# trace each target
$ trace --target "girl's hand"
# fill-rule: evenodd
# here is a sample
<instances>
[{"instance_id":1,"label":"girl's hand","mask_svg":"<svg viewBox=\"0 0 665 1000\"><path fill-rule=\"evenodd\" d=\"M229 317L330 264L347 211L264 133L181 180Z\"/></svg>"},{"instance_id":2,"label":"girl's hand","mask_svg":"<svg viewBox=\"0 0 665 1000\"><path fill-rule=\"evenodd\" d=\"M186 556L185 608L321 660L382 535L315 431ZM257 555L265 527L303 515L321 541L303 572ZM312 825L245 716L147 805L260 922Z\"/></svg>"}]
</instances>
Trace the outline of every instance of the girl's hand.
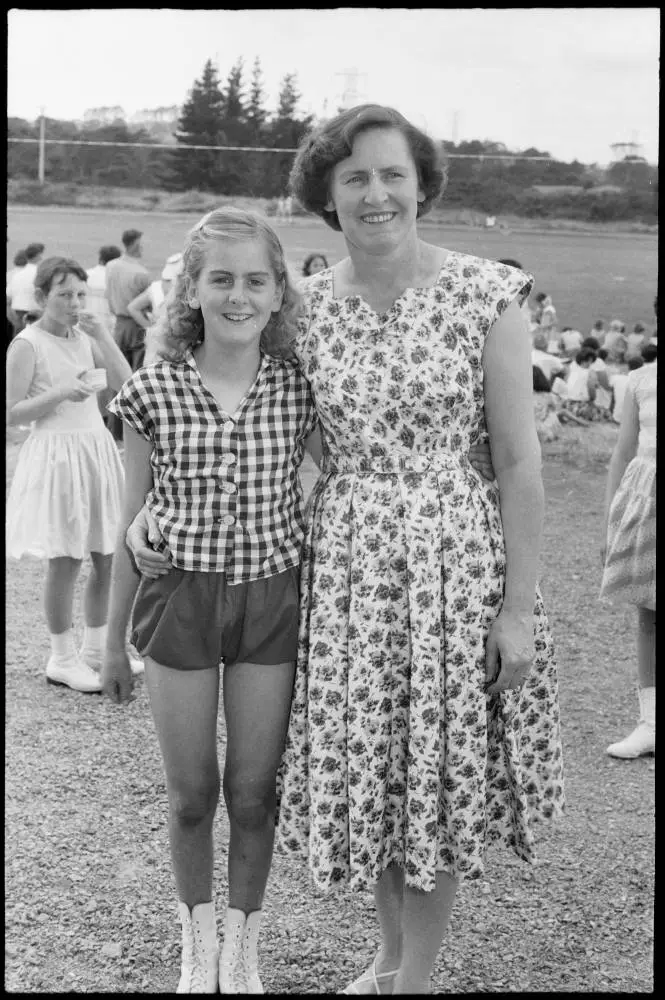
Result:
<instances>
[{"instance_id":1,"label":"girl's hand","mask_svg":"<svg viewBox=\"0 0 665 1000\"><path fill-rule=\"evenodd\" d=\"M495 479L495 472L492 462L490 449L488 440L484 439L471 446L469 450L469 460L471 464L486 480L491 481Z\"/></svg>"},{"instance_id":2,"label":"girl's hand","mask_svg":"<svg viewBox=\"0 0 665 1000\"><path fill-rule=\"evenodd\" d=\"M54 384L54 388L60 393L62 400L78 401L82 401L95 392L94 389L81 380L81 376L85 374L85 369L76 376L67 376Z\"/></svg>"},{"instance_id":3,"label":"girl's hand","mask_svg":"<svg viewBox=\"0 0 665 1000\"><path fill-rule=\"evenodd\" d=\"M101 322L93 313L86 311L82 311L79 315L77 325L92 339L96 341L108 336L108 332Z\"/></svg>"},{"instance_id":4,"label":"girl's hand","mask_svg":"<svg viewBox=\"0 0 665 1000\"><path fill-rule=\"evenodd\" d=\"M489 632L486 648L486 680L485 691L488 696L493 696L501 691L521 689L531 669L535 652L532 614L520 615L503 610L494 621Z\"/></svg>"},{"instance_id":5,"label":"girl's hand","mask_svg":"<svg viewBox=\"0 0 665 1000\"><path fill-rule=\"evenodd\" d=\"M159 543L162 537L156 524L145 505L144 505L129 526L125 535L126 544L133 556L137 567L140 573L150 579L155 579L168 573L171 568L170 554L156 551L152 546Z\"/></svg>"},{"instance_id":6,"label":"girl's hand","mask_svg":"<svg viewBox=\"0 0 665 1000\"><path fill-rule=\"evenodd\" d=\"M133 691L134 683L127 651L113 651L105 650L101 674L102 689L104 694L117 704L125 703L134 699Z\"/></svg>"}]
</instances>

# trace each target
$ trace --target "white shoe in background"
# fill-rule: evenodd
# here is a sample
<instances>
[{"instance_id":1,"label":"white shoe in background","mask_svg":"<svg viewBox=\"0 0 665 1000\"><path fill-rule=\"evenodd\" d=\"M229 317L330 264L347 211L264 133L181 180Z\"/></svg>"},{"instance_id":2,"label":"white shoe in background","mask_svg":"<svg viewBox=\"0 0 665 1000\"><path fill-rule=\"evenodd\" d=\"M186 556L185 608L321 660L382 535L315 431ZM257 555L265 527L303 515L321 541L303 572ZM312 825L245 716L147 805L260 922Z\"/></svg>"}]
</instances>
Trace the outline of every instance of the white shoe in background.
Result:
<instances>
[{"instance_id":1,"label":"white shoe in background","mask_svg":"<svg viewBox=\"0 0 665 1000\"><path fill-rule=\"evenodd\" d=\"M79 656L61 657L53 655L48 660L46 671L46 678L49 683L67 686L74 690L86 693L96 693L101 691L101 683L99 675L85 662Z\"/></svg>"}]
</instances>

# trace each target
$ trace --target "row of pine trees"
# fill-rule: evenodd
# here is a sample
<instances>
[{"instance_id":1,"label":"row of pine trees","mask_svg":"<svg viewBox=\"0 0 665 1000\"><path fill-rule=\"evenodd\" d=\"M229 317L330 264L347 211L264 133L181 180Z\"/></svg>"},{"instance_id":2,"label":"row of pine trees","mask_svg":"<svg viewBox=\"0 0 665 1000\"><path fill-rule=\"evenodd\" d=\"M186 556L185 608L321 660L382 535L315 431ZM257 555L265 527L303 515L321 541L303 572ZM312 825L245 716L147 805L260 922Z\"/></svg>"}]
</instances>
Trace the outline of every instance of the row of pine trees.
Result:
<instances>
[{"instance_id":1,"label":"row of pine trees","mask_svg":"<svg viewBox=\"0 0 665 1000\"><path fill-rule=\"evenodd\" d=\"M167 149L150 147L166 137L120 120L104 126L48 119L46 129L49 139L102 141L117 144L114 148L94 146L48 145L46 156L46 177L48 181L156 189L179 192L196 190L220 195L274 198L286 192L294 153L279 150L294 150L314 124L313 116L302 112L295 73L286 73L280 84L276 110L267 110L261 63L256 58L247 77L242 59L236 60L223 83L212 60L207 61L184 102L176 128ZM507 213L541 218L554 217L607 221L636 218L651 223L657 219L658 169L642 161L616 163L605 171L578 162L564 163L533 147L501 161L493 157L511 153L501 143L483 139L454 143L442 141L448 153L465 155L449 159L449 183L444 202L449 206L490 214ZM9 142L7 175L14 180L36 177L36 146ZM35 138L39 126L20 119L9 119L9 137ZM231 146L270 149L276 152L191 149L191 146ZM557 194L543 192L541 188L561 187ZM129 146L131 142L146 142L146 149ZM613 186L614 190L603 190L603 185Z\"/></svg>"}]
</instances>

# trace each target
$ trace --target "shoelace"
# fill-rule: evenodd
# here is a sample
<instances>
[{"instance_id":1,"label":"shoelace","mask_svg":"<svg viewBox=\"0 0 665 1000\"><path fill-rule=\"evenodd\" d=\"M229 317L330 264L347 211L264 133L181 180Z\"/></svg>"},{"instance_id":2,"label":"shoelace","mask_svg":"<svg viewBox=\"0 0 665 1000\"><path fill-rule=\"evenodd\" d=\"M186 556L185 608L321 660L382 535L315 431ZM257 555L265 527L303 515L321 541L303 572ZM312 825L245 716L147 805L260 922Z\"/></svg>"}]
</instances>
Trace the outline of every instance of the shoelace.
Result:
<instances>
[{"instance_id":1,"label":"shoelace","mask_svg":"<svg viewBox=\"0 0 665 1000\"><path fill-rule=\"evenodd\" d=\"M193 943L193 955L192 972L190 982L190 993L205 992L208 971L205 959L206 953L203 947L203 942L199 932L195 928Z\"/></svg>"}]
</instances>

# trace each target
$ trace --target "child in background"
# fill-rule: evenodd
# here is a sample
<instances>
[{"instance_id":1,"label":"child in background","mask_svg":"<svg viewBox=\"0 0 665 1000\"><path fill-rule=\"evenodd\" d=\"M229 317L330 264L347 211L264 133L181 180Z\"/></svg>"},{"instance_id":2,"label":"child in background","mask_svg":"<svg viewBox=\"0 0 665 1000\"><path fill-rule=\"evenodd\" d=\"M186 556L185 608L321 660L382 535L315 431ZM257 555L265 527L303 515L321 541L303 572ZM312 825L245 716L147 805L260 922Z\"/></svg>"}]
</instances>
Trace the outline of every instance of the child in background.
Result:
<instances>
[{"instance_id":1,"label":"child in background","mask_svg":"<svg viewBox=\"0 0 665 1000\"><path fill-rule=\"evenodd\" d=\"M326 257L320 253L313 253L308 255L303 264L302 271L302 276L307 277L316 274L328 268L328 262Z\"/></svg>"},{"instance_id":2,"label":"child in background","mask_svg":"<svg viewBox=\"0 0 665 1000\"><path fill-rule=\"evenodd\" d=\"M601 347L603 346L606 333L605 328L605 324L603 319L597 319L594 323L592 328L589 333L589 336L596 339Z\"/></svg>"},{"instance_id":3,"label":"child in background","mask_svg":"<svg viewBox=\"0 0 665 1000\"><path fill-rule=\"evenodd\" d=\"M565 408L576 416L586 420L594 420L594 401L596 389L596 376L591 370L591 366L597 357L594 349L590 347L585 347L578 351L570 367L566 383Z\"/></svg>"},{"instance_id":4,"label":"child in background","mask_svg":"<svg viewBox=\"0 0 665 1000\"><path fill-rule=\"evenodd\" d=\"M35 298L43 311L39 320L16 335L7 353L7 420L9 425L32 423L32 429L20 451L7 505L7 554L14 559L28 554L48 561L45 589L45 610L52 652L46 667L46 680L85 692L101 691L100 671L105 632L111 563L120 512L123 471L113 439L103 424L95 393L106 384L117 389L132 372L108 330L85 309L87 272L74 260L51 256L39 265L35 279ZM89 555L93 566L84 593L85 632L82 651L77 651L72 628L74 589L83 559Z\"/></svg>"},{"instance_id":5,"label":"child in background","mask_svg":"<svg viewBox=\"0 0 665 1000\"><path fill-rule=\"evenodd\" d=\"M648 344L649 340L649 335L644 324L637 322L634 327L633 332L627 335L626 340L627 342L625 355L626 361L632 357L639 357L642 348Z\"/></svg>"},{"instance_id":6,"label":"child in background","mask_svg":"<svg viewBox=\"0 0 665 1000\"><path fill-rule=\"evenodd\" d=\"M625 324L620 320L614 318L611 322L603 345L608 352L608 360L610 364L620 364L624 362L627 348L627 339L625 335Z\"/></svg>"},{"instance_id":7,"label":"child in background","mask_svg":"<svg viewBox=\"0 0 665 1000\"><path fill-rule=\"evenodd\" d=\"M583 345L583 341L582 334L578 331L566 325L561 332L559 340L559 347L562 354L568 358L574 358L578 351L580 351Z\"/></svg>"},{"instance_id":8,"label":"child in background","mask_svg":"<svg viewBox=\"0 0 665 1000\"><path fill-rule=\"evenodd\" d=\"M637 610L637 655L638 693L641 711L639 724L626 738L609 746L606 753L614 757L629 759L655 752L656 588L656 473L657 363L653 362L629 373L618 439L609 466L605 505L605 543L602 553L604 565L600 597L634 604Z\"/></svg>"},{"instance_id":9,"label":"child in background","mask_svg":"<svg viewBox=\"0 0 665 1000\"><path fill-rule=\"evenodd\" d=\"M290 350L300 299L289 280L282 248L272 228L258 216L240 210L218 209L205 216L187 235L183 264L167 308L154 331L158 358L131 376L109 408L125 421L126 496L114 563L104 689L115 702L130 699L132 683L123 640L133 603L133 641L145 659L146 681L167 779L171 849L182 928L182 962L178 993L217 993L263 993L256 964L262 904L273 852L277 773L289 719L298 635L300 545L303 537L303 500L298 471L317 420L309 387ZM228 868L229 895L222 952L218 954L213 882L213 823L218 801L217 716L221 661L227 742L223 787L230 825ZM125 530L146 501L170 555L153 552L141 581L125 546Z\"/></svg>"}]
</instances>

